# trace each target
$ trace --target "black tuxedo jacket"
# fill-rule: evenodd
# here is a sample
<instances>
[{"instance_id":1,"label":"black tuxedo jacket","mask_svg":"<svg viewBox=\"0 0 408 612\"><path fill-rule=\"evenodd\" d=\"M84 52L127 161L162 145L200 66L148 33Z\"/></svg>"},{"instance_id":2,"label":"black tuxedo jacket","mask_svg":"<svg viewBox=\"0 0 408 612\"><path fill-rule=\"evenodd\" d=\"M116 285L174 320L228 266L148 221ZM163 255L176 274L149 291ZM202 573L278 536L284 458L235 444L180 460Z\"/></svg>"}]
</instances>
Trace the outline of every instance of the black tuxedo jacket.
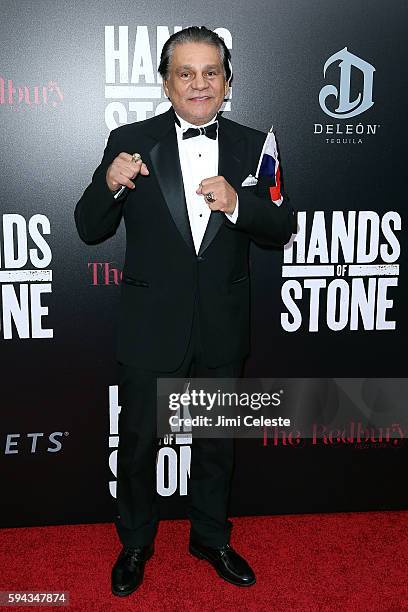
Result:
<instances>
[{"instance_id":1,"label":"black tuxedo jacket","mask_svg":"<svg viewBox=\"0 0 408 612\"><path fill-rule=\"evenodd\" d=\"M260 183L253 187L240 187L250 173L254 175L266 135L219 116L219 173L233 186L239 196L239 212L236 224L231 223L222 211L212 212L198 255L194 248L185 200L173 113L172 108L166 113L144 121L122 126L111 132L101 163L75 209L75 221L81 239L88 244L101 242L114 234L123 214L126 230L126 254L121 287L117 357L119 361L143 368L170 372L179 366L187 348L192 322L194 302L197 297L204 356L208 367L216 367L245 357L249 350L249 284L248 251L250 238L263 245L284 246L296 228L294 210L284 202L279 208L270 199L268 185ZM106 184L105 175L110 162L122 151L140 153L150 172L148 176L138 176L135 180L136 188L116 201Z\"/></svg>"}]
</instances>

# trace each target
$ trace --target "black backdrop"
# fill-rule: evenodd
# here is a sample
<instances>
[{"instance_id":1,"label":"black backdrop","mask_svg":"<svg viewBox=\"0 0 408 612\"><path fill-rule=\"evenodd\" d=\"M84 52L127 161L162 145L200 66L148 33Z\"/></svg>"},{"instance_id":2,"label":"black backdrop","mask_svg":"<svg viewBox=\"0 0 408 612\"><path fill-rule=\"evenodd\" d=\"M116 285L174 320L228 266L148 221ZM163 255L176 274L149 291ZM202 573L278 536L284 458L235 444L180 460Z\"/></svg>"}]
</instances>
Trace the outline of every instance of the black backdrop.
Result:
<instances>
[{"instance_id":1,"label":"black backdrop","mask_svg":"<svg viewBox=\"0 0 408 612\"><path fill-rule=\"evenodd\" d=\"M126 1L70 2L41 0L35 3L3 1L0 28L1 213L0 256L2 386L0 447L2 499L0 525L7 526L112 520L115 470L117 383L115 356L116 317L124 243L123 226L114 238L93 248L82 244L72 221L74 207L100 159L110 128L166 109L157 76L157 56L168 32L196 23L220 30L232 50L234 77L232 96L224 112L233 119L266 132L273 123L278 140L286 191L304 226L305 261L297 243L286 248L285 263L281 252L254 247L251 252L252 282L252 349L245 376L352 377L405 377L407 291L404 283L406 248L404 233L406 116L405 41L406 3L354 1L267 2L238 0L221 6L218 2L156 2L151 6ZM407 449L404 440L381 441L374 429L366 442L280 441L239 440L231 507L232 515L404 508L407 503L405 480ZM159 464L159 486L163 517L183 516L189 441L162 447ZM346 256L336 256L333 236L344 221L351 237ZM317 272L317 265L333 266L323 276ZM357 314L367 295L366 317Z\"/></svg>"}]
</instances>

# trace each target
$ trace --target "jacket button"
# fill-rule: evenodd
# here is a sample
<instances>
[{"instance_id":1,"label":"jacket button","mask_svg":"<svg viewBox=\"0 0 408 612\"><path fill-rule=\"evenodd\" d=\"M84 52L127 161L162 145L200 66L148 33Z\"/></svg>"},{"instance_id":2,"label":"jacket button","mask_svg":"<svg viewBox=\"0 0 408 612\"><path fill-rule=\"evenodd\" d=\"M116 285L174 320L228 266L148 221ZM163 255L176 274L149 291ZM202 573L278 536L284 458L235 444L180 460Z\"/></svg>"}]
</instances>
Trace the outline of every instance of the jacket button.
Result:
<instances>
[{"instance_id":1,"label":"jacket button","mask_svg":"<svg viewBox=\"0 0 408 612\"><path fill-rule=\"evenodd\" d=\"M204 259L204 257L202 256L198 256L197 259L199 262L203 261Z\"/></svg>"}]
</instances>

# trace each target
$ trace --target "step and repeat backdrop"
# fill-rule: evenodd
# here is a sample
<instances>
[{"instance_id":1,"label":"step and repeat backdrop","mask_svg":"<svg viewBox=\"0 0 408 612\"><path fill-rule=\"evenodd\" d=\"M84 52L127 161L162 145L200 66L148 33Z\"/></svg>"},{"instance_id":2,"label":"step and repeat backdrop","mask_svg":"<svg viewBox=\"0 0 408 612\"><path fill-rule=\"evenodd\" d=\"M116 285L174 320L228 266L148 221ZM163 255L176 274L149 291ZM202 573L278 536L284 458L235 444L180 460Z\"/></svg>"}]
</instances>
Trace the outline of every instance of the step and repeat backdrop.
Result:
<instances>
[{"instance_id":1,"label":"step and repeat backdrop","mask_svg":"<svg viewBox=\"0 0 408 612\"><path fill-rule=\"evenodd\" d=\"M404 76L407 57L405 27L407 12L406 2L312 0L220 3L213 1L136 3L122 0L14 2L3 0L0 27L0 131L1 135L0 312L1 384L0 470L1 486L0 526L112 521L114 515L119 406L115 355L118 305L125 241L123 224L112 239L93 247L80 242L74 223L73 210L100 160L110 130L125 123L143 120L168 109L157 67L161 48L170 34L189 25L205 25L218 32L231 50L234 75L232 93L224 105L224 116L266 132L273 124L279 147L285 191L298 216L298 232L283 251L251 247L252 350L245 369L246 378L313 377L327 404L332 401L333 377L400 379L406 376L407 313L405 208L406 204L407 85ZM271 432L263 439L239 439L230 514L265 514L407 508L405 425L392 418L383 428L356 419L344 423L343 431L333 431L316 422L321 435L306 440L296 428ZM185 517L191 438L163 439L157 461L157 484L163 518Z\"/></svg>"}]
</instances>

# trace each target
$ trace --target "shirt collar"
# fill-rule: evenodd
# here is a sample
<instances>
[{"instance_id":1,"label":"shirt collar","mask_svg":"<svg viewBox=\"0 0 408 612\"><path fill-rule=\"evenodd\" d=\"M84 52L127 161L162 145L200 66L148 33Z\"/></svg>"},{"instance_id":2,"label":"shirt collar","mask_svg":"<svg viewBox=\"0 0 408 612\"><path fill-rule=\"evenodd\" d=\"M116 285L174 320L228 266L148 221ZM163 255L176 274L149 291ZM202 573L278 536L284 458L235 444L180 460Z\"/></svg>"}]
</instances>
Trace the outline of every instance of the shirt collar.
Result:
<instances>
[{"instance_id":1,"label":"shirt collar","mask_svg":"<svg viewBox=\"0 0 408 612\"><path fill-rule=\"evenodd\" d=\"M180 122L180 126L176 125L176 129L181 129L182 132L186 131L187 129L192 128L204 127L211 124L212 123L217 119L217 115L218 113L208 122L204 124L200 125L195 125L188 122L181 117L174 111L175 116L177 117Z\"/></svg>"}]
</instances>

